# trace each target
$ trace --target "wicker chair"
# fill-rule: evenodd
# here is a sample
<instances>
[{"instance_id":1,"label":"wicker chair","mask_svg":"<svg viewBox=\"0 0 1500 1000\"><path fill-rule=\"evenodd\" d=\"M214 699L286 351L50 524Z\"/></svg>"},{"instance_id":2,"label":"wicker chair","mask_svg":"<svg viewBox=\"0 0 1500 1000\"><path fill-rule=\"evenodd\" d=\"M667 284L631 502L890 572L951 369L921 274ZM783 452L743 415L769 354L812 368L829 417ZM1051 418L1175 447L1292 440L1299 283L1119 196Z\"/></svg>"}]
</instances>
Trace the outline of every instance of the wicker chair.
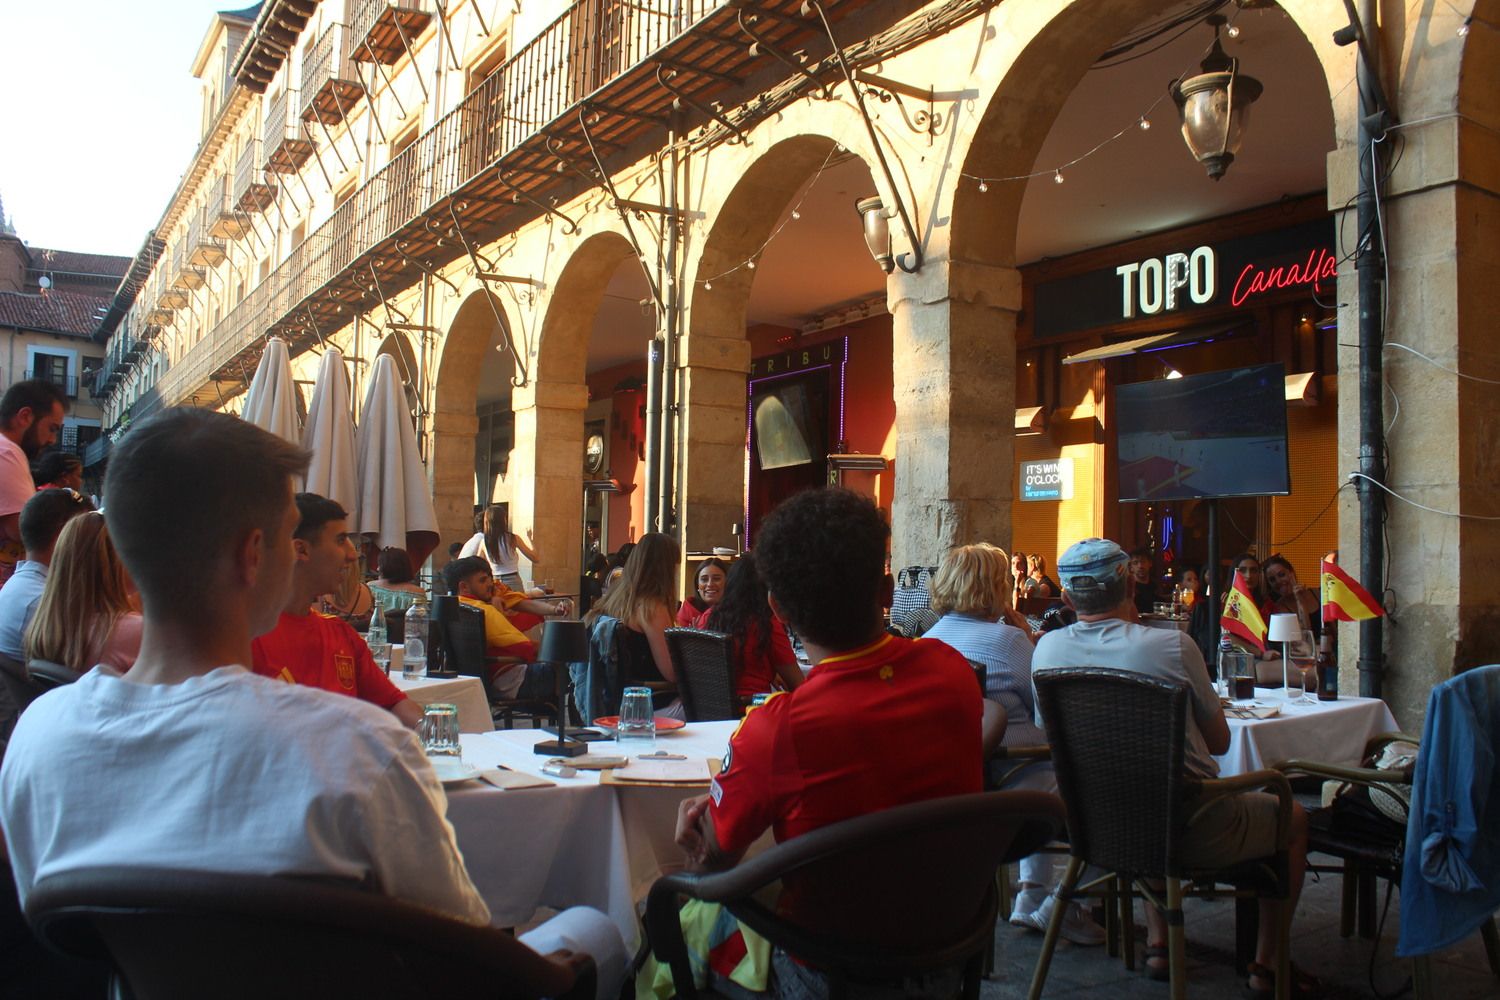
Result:
<instances>
[{"instance_id":1,"label":"wicker chair","mask_svg":"<svg viewBox=\"0 0 1500 1000\"><path fill-rule=\"evenodd\" d=\"M417 905L325 880L111 867L64 872L38 881L27 898L26 916L40 939L65 955L112 962L134 1000L208 996L223 1000L275 997L291 1000L330 997L573 997L590 1000L596 991L592 962L581 958L573 970L531 951L503 930L471 925Z\"/></svg>"},{"instance_id":2,"label":"wicker chair","mask_svg":"<svg viewBox=\"0 0 1500 1000\"><path fill-rule=\"evenodd\" d=\"M40 659L32 659L27 662L27 672L34 684L44 690L49 690L76 682L83 674L64 665L52 661Z\"/></svg>"},{"instance_id":3,"label":"wicker chair","mask_svg":"<svg viewBox=\"0 0 1500 1000\"><path fill-rule=\"evenodd\" d=\"M1329 806L1309 813L1309 851L1338 858L1340 865L1308 864L1309 871L1342 875L1341 937L1350 937L1357 921L1360 938L1376 938L1376 879L1384 879L1399 889L1402 880L1409 806L1401 811L1402 819L1382 817L1362 822L1341 822L1337 807ZM1343 766L1304 760L1287 760L1276 767L1290 776L1310 776L1385 795L1391 805L1410 801L1412 776L1406 771ZM1429 1000L1433 995L1430 955L1413 957L1414 1000ZM1500 932L1493 917L1479 926L1491 972L1500 978ZM1374 759L1386 745L1396 742L1419 744L1419 738L1399 732L1379 735L1367 743L1364 760Z\"/></svg>"},{"instance_id":4,"label":"wicker chair","mask_svg":"<svg viewBox=\"0 0 1500 1000\"><path fill-rule=\"evenodd\" d=\"M477 677L483 686L494 723L500 728L511 729L518 714L532 718L534 724L543 720L555 725L558 710L548 699L502 698L492 688L490 677L490 660L486 657L485 618L483 610L454 601L450 604L441 601L438 606L444 646L450 668L463 675Z\"/></svg>"},{"instance_id":5,"label":"wicker chair","mask_svg":"<svg viewBox=\"0 0 1500 1000\"><path fill-rule=\"evenodd\" d=\"M1062 804L1056 796L1031 792L1003 792L951 797L906 805L836 823L786 841L721 873L676 873L657 880L649 895L644 923L656 958L670 967L678 996L690 1000L697 995L678 917L680 896L719 903L745 925L828 976L831 998L843 997L849 982L883 982L962 965L966 1000L977 999L983 950L990 938L997 910L994 873L999 865L1029 852L1059 831L1063 820ZM778 882L792 885L797 898L816 900L816 906L782 908L762 898L764 890Z\"/></svg>"},{"instance_id":6,"label":"wicker chair","mask_svg":"<svg viewBox=\"0 0 1500 1000\"><path fill-rule=\"evenodd\" d=\"M688 722L724 721L738 719L743 715L743 708L736 692L736 672L733 660L733 643L730 637L722 633L688 628L670 628L665 631L668 648L676 671L678 688Z\"/></svg>"},{"instance_id":7,"label":"wicker chair","mask_svg":"<svg viewBox=\"0 0 1500 1000\"><path fill-rule=\"evenodd\" d=\"M1120 883L1121 922L1127 956L1133 956L1132 887L1166 911L1171 989L1174 1000L1185 997L1186 985L1182 900L1186 894L1287 900L1287 851L1293 802L1288 781L1278 771L1258 771L1231 778L1199 781L1187 778L1184 768L1188 699L1187 688L1128 671L1096 668L1043 670L1033 675L1062 798L1067 805L1071 860L1058 894L1066 897L1073 892L1087 863L1111 871ZM1225 796L1265 787L1281 798L1276 855L1222 870L1190 869L1180 858L1182 836L1196 811ZM1276 991L1279 1000L1289 995L1289 906L1278 906ZM1031 1000L1041 996L1065 909L1059 905L1047 930L1030 992ZM1165 879L1164 900L1144 882ZM1218 882L1232 885L1231 892L1214 888ZM1185 892L1188 880L1202 887Z\"/></svg>"}]
</instances>

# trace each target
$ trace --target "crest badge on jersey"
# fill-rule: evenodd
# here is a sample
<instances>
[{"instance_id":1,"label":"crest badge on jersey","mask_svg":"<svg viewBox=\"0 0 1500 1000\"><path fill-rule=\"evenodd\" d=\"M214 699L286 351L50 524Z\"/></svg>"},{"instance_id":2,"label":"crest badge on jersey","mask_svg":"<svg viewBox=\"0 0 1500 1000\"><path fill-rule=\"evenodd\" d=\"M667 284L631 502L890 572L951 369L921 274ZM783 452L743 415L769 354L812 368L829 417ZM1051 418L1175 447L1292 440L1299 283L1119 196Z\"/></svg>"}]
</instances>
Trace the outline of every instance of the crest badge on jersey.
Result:
<instances>
[{"instance_id":1,"label":"crest badge on jersey","mask_svg":"<svg viewBox=\"0 0 1500 1000\"><path fill-rule=\"evenodd\" d=\"M355 690L355 661L351 655L342 653L334 655L334 661L340 685L346 690L351 691Z\"/></svg>"}]
</instances>

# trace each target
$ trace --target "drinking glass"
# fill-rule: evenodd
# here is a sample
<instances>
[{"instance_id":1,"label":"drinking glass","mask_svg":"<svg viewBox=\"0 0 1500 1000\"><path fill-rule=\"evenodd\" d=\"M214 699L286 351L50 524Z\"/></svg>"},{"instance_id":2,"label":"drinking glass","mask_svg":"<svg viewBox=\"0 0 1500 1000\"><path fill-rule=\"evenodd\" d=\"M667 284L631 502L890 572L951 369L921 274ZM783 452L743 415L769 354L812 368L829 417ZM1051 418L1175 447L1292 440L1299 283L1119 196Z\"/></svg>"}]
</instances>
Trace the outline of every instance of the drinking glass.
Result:
<instances>
[{"instance_id":1,"label":"drinking glass","mask_svg":"<svg viewBox=\"0 0 1500 1000\"><path fill-rule=\"evenodd\" d=\"M430 756L451 756L456 757L462 755L457 706L449 703L434 703L425 706L419 732L425 753Z\"/></svg>"},{"instance_id":2,"label":"drinking glass","mask_svg":"<svg viewBox=\"0 0 1500 1000\"><path fill-rule=\"evenodd\" d=\"M617 729L617 742L622 745L653 747L655 742L655 727L651 689L644 687L628 687L624 689Z\"/></svg>"},{"instance_id":3,"label":"drinking glass","mask_svg":"<svg viewBox=\"0 0 1500 1000\"><path fill-rule=\"evenodd\" d=\"M1234 699L1238 701L1253 701L1255 697L1255 686L1256 676L1255 659L1251 654L1237 650L1233 660L1232 682L1234 686Z\"/></svg>"},{"instance_id":4,"label":"drinking glass","mask_svg":"<svg viewBox=\"0 0 1500 1000\"><path fill-rule=\"evenodd\" d=\"M1303 630L1300 639L1291 644L1292 668L1300 673L1300 686L1303 692L1300 701L1312 702L1317 700L1316 641L1312 630Z\"/></svg>"}]
</instances>

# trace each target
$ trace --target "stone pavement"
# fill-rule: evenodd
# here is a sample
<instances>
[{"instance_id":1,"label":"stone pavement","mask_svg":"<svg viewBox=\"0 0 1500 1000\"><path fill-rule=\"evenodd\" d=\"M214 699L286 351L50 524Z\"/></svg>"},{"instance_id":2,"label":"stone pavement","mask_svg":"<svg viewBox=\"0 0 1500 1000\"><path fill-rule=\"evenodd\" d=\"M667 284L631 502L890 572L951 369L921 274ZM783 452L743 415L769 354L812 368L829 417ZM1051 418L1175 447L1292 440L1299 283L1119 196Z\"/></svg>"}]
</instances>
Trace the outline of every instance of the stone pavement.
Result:
<instances>
[{"instance_id":1,"label":"stone pavement","mask_svg":"<svg viewBox=\"0 0 1500 1000\"><path fill-rule=\"evenodd\" d=\"M1355 937L1339 938L1339 876L1324 875L1319 882L1310 874L1293 923L1293 955L1297 963L1331 987L1327 996L1340 999L1392 997L1402 990L1411 972L1410 962L1393 957L1400 895L1392 894L1390 910L1375 958L1371 987L1371 943ZM1188 952L1189 997L1248 997L1243 980L1233 973L1234 902L1188 900L1185 909ZM1079 948L1061 940L1054 955L1043 997L1143 998L1161 1000L1169 996L1168 983L1150 980L1139 970L1143 963L1138 952L1137 972L1127 972L1122 959L1110 959L1102 948ZM1500 996L1500 980L1490 974L1478 932L1457 947L1433 957L1434 995L1444 1000L1492 1000ZM1026 996L1042 939L1040 934L1002 924L997 930L994 976L981 986L984 1000ZM1144 942L1144 926L1139 927L1137 941ZM1137 902L1137 924L1143 921Z\"/></svg>"}]
</instances>

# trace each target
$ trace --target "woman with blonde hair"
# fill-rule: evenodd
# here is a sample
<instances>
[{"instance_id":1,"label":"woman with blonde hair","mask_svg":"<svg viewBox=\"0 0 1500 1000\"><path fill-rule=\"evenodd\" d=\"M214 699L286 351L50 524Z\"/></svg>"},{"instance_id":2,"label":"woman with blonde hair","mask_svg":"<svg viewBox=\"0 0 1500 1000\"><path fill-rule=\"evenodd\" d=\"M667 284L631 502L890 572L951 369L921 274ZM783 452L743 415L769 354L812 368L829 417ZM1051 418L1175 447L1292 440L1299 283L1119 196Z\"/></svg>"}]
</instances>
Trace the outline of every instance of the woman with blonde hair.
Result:
<instances>
[{"instance_id":1,"label":"woman with blonde hair","mask_svg":"<svg viewBox=\"0 0 1500 1000\"><path fill-rule=\"evenodd\" d=\"M1035 722L1036 705L1031 676L1032 646L1029 623L1009 605L1008 598L1014 585L1010 559L1001 548L985 543L955 547L946 554L930 584L933 608L943 616L924 636L942 641L985 670L985 698L998 703L1008 719L1001 746L1044 746L1047 735ZM1063 875L1054 855L1038 853L1021 860L1019 890L1009 922L1017 926L1045 931L1054 903L1050 892ZM989 778L1003 788L1057 792L1056 780L1050 763L1038 763L1007 775L994 771ZM1104 932L1072 902L1062 926L1062 935L1075 944L1100 944Z\"/></svg>"},{"instance_id":2,"label":"woman with blonde hair","mask_svg":"<svg viewBox=\"0 0 1500 1000\"><path fill-rule=\"evenodd\" d=\"M69 521L59 535L43 592L24 639L27 658L52 661L84 674L98 664L123 672L128 671L138 655L142 628L142 616L127 573L111 541L103 514L92 510Z\"/></svg>"},{"instance_id":3,"label":"woman with blonde hair","mask_svg":"<svg viewBox=\"0 0 1500 1000\"><path fill-rule=\"evenodd\" d=\"M664 631L673 626L676 607L675 582L680 554L678 543L668 535L652 532L641 537L625 562L621 576L611 584L603 596L591 609L585 619L593 630L599 630L603 617L616 620L615 641L618 652L620 676L628 683L649 682L677 682ZM658 698L664 705L671 698Z\"/></svg>"},{"instance_id":4,"label":"woman with blonde hair","mask_svg":"<svg viewBox=\"0 0 1500 1000\"><path fill-rule=\"evenodd\" d=\"M1060 595L1059 586L1046 574L1046 558L1038 552L1027 556L1027 579L1023 582L1027 597L1054 598Z\"/></svg>"}]
</instances>

